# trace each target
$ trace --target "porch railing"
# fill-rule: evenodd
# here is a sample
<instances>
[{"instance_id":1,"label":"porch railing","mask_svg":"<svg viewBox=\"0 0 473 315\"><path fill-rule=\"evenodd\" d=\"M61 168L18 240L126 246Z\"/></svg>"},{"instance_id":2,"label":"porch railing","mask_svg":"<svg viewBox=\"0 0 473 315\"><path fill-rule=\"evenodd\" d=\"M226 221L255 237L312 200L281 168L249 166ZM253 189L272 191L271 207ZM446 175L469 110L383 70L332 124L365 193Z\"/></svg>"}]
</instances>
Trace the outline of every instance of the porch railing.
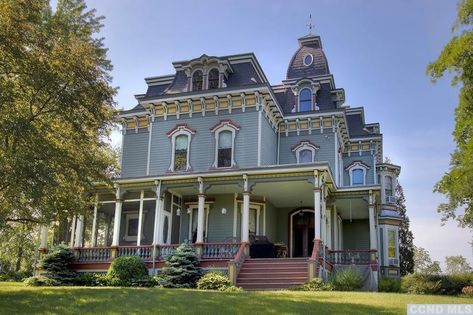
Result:
<instances>
[{"instance_id":1,"label":"porch railing","mask_svg":"<svg viewBox=\"0 0 473 315\"><path fill-rule=\"evenodd\" d=\"M174 253L180 245L178 244L168 244L164 245L161 245L157 246L157 259L160 260L165 260L166 258Z\"/></svg>"},{"instance_id":2,"label":"porch railing","mask_svg":"<svg viewBox=\"0 0 473 315\"><path fill-rule=\"evenodd\" d=\"M203 243L203 249L202 258L207 259L231 259L235 257L240 247L240 243Z\"/></svg>"},{"instance_id":3,"label":"porch railing","mask_svg":"<svg viewBox=\"0 0 473 315\"><path fill-rule=\"evenodd\" d=\"M148 245L146 246L121 246L117 248L117 257L122 256L136 256L142 259L143 260L147 261L152 259L153 251L153 247L152 245Z\"/></svg>"},{"instance_id":4,"label":"porch railing","mask_svg":"<svg viewBox=\"0 0 473 315\"><path fill-rule=\"evenodd\" d=\"M99 262L108 261L111 259L112 255L111 256L112 248L110 247L95 247L93 248L76 248L75 250L76 256L76 260L79 262Z\"/></svg>"},{"instance_id":5,"label":"porch railing","mask_svg":"<svg viewBox=\"0 0 473 315\"><path fill-rule=\"evenodd\" d=\"M376 258L375 257L376 251L368 250L334 250L329 252L328 250L327 261L333 265L368 265L373 264L373 259L375 262Z\"/></svg>"}]
</instances>

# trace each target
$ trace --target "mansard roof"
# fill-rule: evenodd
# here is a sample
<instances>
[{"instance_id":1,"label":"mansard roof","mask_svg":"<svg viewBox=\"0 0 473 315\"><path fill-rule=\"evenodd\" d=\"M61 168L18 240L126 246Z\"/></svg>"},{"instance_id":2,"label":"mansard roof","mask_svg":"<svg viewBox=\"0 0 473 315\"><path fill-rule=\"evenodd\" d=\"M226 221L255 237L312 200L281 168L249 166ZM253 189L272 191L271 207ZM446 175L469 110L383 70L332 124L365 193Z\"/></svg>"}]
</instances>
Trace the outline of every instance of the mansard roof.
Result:
<instances>
[{"instance_id":1,"label":"mansard roof","mask_svg":"<svg viewBox=\"0 0 473 315\"><path fill-rule=\"evenodd\" d=\"M320 38L320 36L309 34L298 39L300 47L294 54L290 62L287 70L286 79L290 79L306 77L326 75L330 74L327 59L323 50ZM312 55L312 61L310 65L304 65L304 58L309 55Z\"/></svg>"},{"instance_id":2,"label":"mansard roof","mask_svg":"<svg viewBox=\"0 0 473 315\"><path fill-rule=\"evenodd\" d=\"M356 108L350 108L346 109L346 116L349 132L351 138L357 138L368 137L380 134L379 125L378 123L372 124L365 124L364 111L362 107Z\"/></svg>"}]
</instances>

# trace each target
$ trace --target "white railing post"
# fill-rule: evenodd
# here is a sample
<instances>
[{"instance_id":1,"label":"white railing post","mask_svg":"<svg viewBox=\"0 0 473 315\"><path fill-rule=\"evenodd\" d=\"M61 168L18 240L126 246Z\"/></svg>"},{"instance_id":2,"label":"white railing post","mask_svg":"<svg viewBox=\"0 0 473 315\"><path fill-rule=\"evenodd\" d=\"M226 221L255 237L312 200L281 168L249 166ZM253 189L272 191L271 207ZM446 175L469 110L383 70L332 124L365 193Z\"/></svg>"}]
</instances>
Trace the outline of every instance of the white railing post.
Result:
<instances>
[{"instance_id":1,"label":"white railing post","mask_svg":"<svg viewBox=\"0 0 473 315\"><path fill-rule=\"evenodd\" d=\"M122 201L121 196L121 192L119 187L117 185L116 192L115 215L114 220L114 226L113 235L112 246L119 246L120 229L123 199Z\"/></svg>"},{"instance_id":2,"label":"white railing post","mask_svg":"<svg viewBox=\"0 0 473 315\"><path fill-rule=\"evenodd\" d=\"M97 221L98 203L98 195L97 193L95 197L94 210L93 220L92 229L92 236L91 247L96 247L97 229Z\"/></svg>"},{"instance_id":3,"label":"white railing post","mask_svg":"<svg viewBox=\"0 0 473 315\"><path fill-rule=\"evenodd\" d=\"M143 202L144 196L144 190L141 190L140 194L139 209L138 227L137 244L135 245L140 246L141 244L142 235L143 223L143 206L144 200Z\"/></svg>"},{"instance_id":4,"label":"white railing post","mask_svg":"<svg viewBox=\"0 0 473 315\"><path fill-rule=\"evenodd\" d=\"M197 229L197 234L196 243L203 243L204 239L203 240L204 232L204 228L205 206L205 202L204 185L203 180L200 176L198 179L199 192L198 193L198 208Z\"/></svg>"}]
</instances>

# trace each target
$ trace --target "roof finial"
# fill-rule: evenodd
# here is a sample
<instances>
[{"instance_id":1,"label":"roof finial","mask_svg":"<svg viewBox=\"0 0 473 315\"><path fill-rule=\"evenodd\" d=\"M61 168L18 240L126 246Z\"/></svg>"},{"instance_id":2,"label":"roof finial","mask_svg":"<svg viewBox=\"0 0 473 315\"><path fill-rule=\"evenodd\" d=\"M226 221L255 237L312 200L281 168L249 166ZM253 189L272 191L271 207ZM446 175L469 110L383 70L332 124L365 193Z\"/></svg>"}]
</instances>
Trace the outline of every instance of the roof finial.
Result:
<instances>
[{"instance_id":1,"label":"roof finial","mask_svg":"<svg viewBox=\"0 0 473 315\"><path fill-rule=\"evenodd\" d=\"M309 34L312 34L312 27L313 29L312 21L312 17L310 13L308 23L306 26L309 28Z\"/></svg>"}]
</instances>

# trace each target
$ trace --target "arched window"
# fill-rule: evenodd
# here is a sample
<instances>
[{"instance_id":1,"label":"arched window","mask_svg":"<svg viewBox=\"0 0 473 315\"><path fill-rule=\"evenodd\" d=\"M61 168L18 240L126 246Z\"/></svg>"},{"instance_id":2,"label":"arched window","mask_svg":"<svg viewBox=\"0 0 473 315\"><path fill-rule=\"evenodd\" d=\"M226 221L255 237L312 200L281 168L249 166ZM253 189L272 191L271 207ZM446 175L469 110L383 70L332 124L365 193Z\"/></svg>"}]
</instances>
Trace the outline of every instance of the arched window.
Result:
<instances>
[{"instance_id":1,"label":"arched window","mask_svg":"<svg viewBox=\"0 0 473 315\"><path fill-rule=\"evenodd\" d=\"M193 73L192 80L192 90L195 91L199 91L203 89L203 76L202 71L198 70Z\"/></svg>"},{"instance_id":2,"label":"arched window","mask_svg":"<svg viewBox=\"0 0 473 315\"><path fill-rule=\"evenodd\" d=\"M364 173L365 173L363 169L353 169L352 172L352 185L363 185L364 183Z\"/></svg>"},{"instance_id":3,"label":"arched window","mask_svg":"<svg viewBox=\"0 0 473 315\"><path fill-rule=\"evenodd\" d=\"M217 167L231 167L232 165L232 159L233 139L233 135L231 131L221 131L220 133L219 131L218 142L218 158Z\"/></svg>"},{"instance_id":4,"label":"arched window","mask_svg":"<svg viewBox=\"0 0 473 315\"><path fill-rule=\"evenodd\" d=\"M219 168L233 167L236 166L235 155L234 148L235 150L235 141L236 135L240 128L240 126L235 122L228 119L224 119L210 129L215 136L215 158L212 167Z\"/></svg>"},{"instance_id":5,"label":"arched window","mask_svg":"<svg viewBox=\"0 0 473 315\"><path fill-rule=\"evenodd\" d=\"M210 71L208 74L208 89L217 89L219 86L219 71L215 68L211 70Z\"/></svg>"},{"instance_id":6,"label":"arched window","mask_svg":"<svg viewBox=\"0 0 473 315\"><path fill-rule=\"evenodd\" d=\"M182 171L187 169L188 161L187 162L188 154L188 136L183 134L178 136L177 136L175 140L174 162L174 171Z\"/></svg>"},{"instance_id":7,"label":"arched window","mask_svg":"<svg viewBox=\"0 0 473 315\"><path fill-rule=\"evenodd\" d=\"M313 153L311 150L307 149L302 149L304 150L299 151L299 163L309 163L313 162Z\"/></svg>"},{"instance_id":8,"label":"arched window","mask_svg":"<svg viewBox=\"0 0 473 315\"><path fill-rule=\"evenodd\" d=\"M311 111L312 109L312 93L310 89L309 88L305 88L301 90L299 94L299 111Z\"/></svg>"}]
</instances>

